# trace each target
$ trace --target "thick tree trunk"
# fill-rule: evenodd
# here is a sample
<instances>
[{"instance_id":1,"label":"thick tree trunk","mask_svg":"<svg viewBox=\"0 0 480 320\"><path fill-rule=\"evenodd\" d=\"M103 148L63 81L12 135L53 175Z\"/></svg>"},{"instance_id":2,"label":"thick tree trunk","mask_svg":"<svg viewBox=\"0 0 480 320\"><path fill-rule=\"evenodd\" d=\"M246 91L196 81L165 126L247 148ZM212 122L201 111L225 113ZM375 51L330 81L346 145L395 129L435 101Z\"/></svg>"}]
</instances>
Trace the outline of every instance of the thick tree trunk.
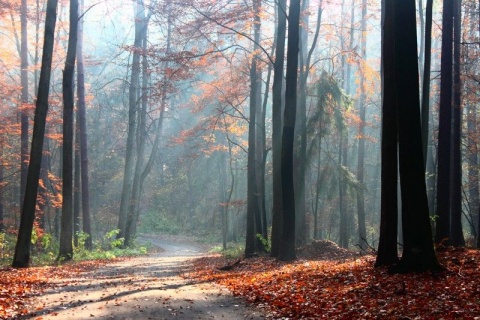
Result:
<instances>
[{"instance_id":1,"label":"thick tree trunk","mask_svg":"<svg viewBox=\"0 0 480 320\"><path fill-rule=\"evenodd\" d=\"M426 193L425 176L423 157L420 114L417 47L415 0L396 1L394 7L395 53L395 77L398 123L399 159L402 208L402 222L404 246L402 257L397 271L402 272L433 270L440 269L434 250L428 208L428 201Z\"/></svg>"},{"instance_id":2,"label":"thick tree trunk","mask_svg":"<svg viewBox=\"0 0 480 320\"><path fill-rule=\"evenodd\" d=\"M0 183L1 181L0 188L0 232L4 232L5 228L4 219L4 200L5 202L4 195L4 183L3 185L4 179L4 165L3 161L4 157L3 152L3 146L4 142L0 138Z\"/></svg>"},{"instance_id":3,"label":"thick tree trunk","mask_svg":"<svg viewBox=\"0 0 480 320\"><path fill-rule=\"evenodd\" d=\"M56 20L57 0L48 0L46 12L44 44L43 49L42 62L35 113L31 148L29 166L19 229L12 266L15 267L28 267L30 259L30 249L31 237L35 215L36 200L40 174L46 119L48 108L48 100L52 58L53 54L54 34Z\"/></svg>"},{"instance_id":4,"label":"thick tree trunk","mask_svg":"<svg viewBox=\"0 0 480 320\"><path fill-rule=\"evenodd\" d=\"M73 81L74 77L78 26L78 0L70 0L70 19L69 36L66 61L63 76L63 102L64 106L63 123L63 159L62 182L62 198L63 196L59 255L57 260L62 261L67 261L73 258L73 197L72 189L73 185L73 135L74 93L74 85Z\"/></svg>"},{"instance_id":5,"label":"thick tree trunk","mask_svg":"<svg viewBox=\"0 0 480 320\"><path fill-rule=\"evenodd\" d=\"M452 52L453 30L453 0L444 0L443 3L441 65L440 101L438 139L438 158L437 181L437 213L435 241L439 243L450 238L450 218L451 200L450 196L451 178L451 159L451 131L452 109Z\"/></svg>"},{"instance_id":6,"label":"thick tree trunk","mask_svg":"<svg viewBox=\"0 0 480 320\"><path fill-rule=\"evenodd\" d=\"M295 236L295 201L294 190L293 167L293 158L294 136L296 112L297 100L297 77L298 67L299 33L300 0L292 0L290 4L288 17L289 19L287 57L286 80L285 105L283 131L282 135L281 166L282 185L283 223L279 255L279 259L283 261L290 261L296 259Z\"/></svg>"},{"instance_id":7,"label":"thick tree trunk","mask_svg":"<svg viewBox=\"0 0 480 320\"><path fill-rule=\"evenodd\" d=\"M382 107L382 129L381 152L381 213L379 246L375 264L376 267L390 265L394 264L398 262L397 242L397 231L398 211L397 182L398 164L397 157L398 153L397 144L397 110L394 71L395 66L394 55L394 50L395 40L393 14L395 0L382 0L382 7Z\"/></svg>"},{"instance_id":8,"label":"thick tree trunk","mask_svg":"<svg viewBox=\"0 0 480 320\"><path fill-rule=\"evenodd\" d=\"M283 208L282 197L281 174L282 117L283 106L282 99L283 75L285 52L286 20L286 0L279 0L277 6L278 18L277 35L275 55L274 75L272 93L272 181L273 185L272 190L272 225L271 248L271 256L277 257L280 250L280 243L282 228Z\"/></svg>"}]
</instances>

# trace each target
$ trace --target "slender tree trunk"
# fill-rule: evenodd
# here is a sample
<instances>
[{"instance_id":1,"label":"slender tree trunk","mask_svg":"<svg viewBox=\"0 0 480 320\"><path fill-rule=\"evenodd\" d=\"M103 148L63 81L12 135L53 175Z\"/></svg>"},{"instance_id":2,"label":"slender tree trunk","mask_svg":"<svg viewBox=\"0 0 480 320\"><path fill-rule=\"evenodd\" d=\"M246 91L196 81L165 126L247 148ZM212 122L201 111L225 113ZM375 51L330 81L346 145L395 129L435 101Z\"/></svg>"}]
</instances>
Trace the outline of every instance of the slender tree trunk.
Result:
<instances>
[{"instance_id":1,"label":"slender tree trunk","mask_svg":"<svg viewBox=\"0 0 480 320\"><path fill-rule=\"evenodd\" d=\"M136 144L137 148L136 153L136 162L133 177L133 182L129 208L127 216L127 220L125 234L124 246L130 246L135 236L137 217L137 213L139 213L139 205L141 190L141 174L144 166L145 154L145 142L147 138L147 125L146 121L147 117L148 95L147 84L148 86L148 67L146 55L142 55L142 81L141 110L137 114L137 140ZM146 24L143 28L142 38L142 52L146 52L146 45L147 27Z\"/></svg>"},{"instance_id":2,"label":"slender tree trunk","mask_svg":"<svg viewBox=\"0 0 480 320\"><path fill-rule=\"evenodd\" d=\"M282 223L283 215L282 190L281 179L281 157L282 135L282 113L283 109L282 94L284 68L285 50L286 22L286 0L279 0L277 4L278 19L276 47L275 52L275 56L274 75L272 93L272 172L273 170L272 181L273 185L272 190L272 223L271 256L277 257L280 250L280 243L283 221Z\"/></svg>"},{"instance_id":3,"label":"slender tree trunk","mask_svg":"<svg viewBox=\"0 0 480 320\"><path fill-rule=\"evenodd\" d=\"M76 117L75 130L74 153L74 176L73 199L73 233L74 245L78 247L78 233L81 231L80 227L81 222L80 217L80 187L81 183L80 178L80 157L79 136L78 113L77 109Z\"/></svg>"},{"instance_id":4,"label":"slender tree trunk","mask_svg":"<svg viewBox=\"0 0 480 320\"><path fill-rule=\"evenodd\" d=\"M424 56L424 60L422 94L421 112L422 116L422 134L423 152L425 164L427 168L428 151L428 147L431 137L429 126L430 110L430 80L431 58L432 17L433 5L433 0L426 0L425 32Z\"/></svg>"},{"instance_id":5,"label":"slender tree trunk","mask_svg":"<svg viewBox=\"0 0 480 320\"><path fill-rule=\"evenodd\" d=\"M83 50L83 25L84 21L83 17L84 11L84 0L79 0L79 9L81 13L81 17L79 20L78 31L77 54L77 95L78 100L77 105L78 111L78 119L80 132L81 183L82 215L83 228L82 230L88 237L85 241L85 247L89 250L93 249L93 243L91 226L89 178L88 141L86 117L85 84Z\"/></svg>"},{"instance_id":6,"label":"slender tree trunk","mask_svg":"<svg viewBox=\"0 0 480 320\"><path fill-rule=\"evenodd\" d=\"M219 185L218 183L219 189L219 208L222 224L222 242L223 250L227 250L227 244L228 222L227 209L226 184L226 155L224 151L220 155L218 164L219 166Z\"/></svg>"},{"instance_id":7,"label":"slender tree trunk","mask_svg":"<svg viewBox=\"0 0 480 320\"><path fill-rule=\"evenodd\" d=\"M136 122L138 92L141 69L140 64L140 51L142 44L142 37L144 24L143 20L145 16L143 4L143 0L134 4L135 16L135 29L134 50L132 54L132 67L130 79L129 94L128 129L127 133L126 154L124 172L122 191L120 203L120 210L119 215L118 228L120 231L117 236L118 239L126 237L126 231L128 212L130 206L132 187L132 178L134 167L135 134L137 125Z\"/></svg>"},{"instance_id":8,"label":"slender tree trunk","mask_svg":"<svg viewBox=\"0 0 480 320\"><path fill-rule=\"evenodd\" d=\"M453 87L453 105L452 116L453 120L452 129L452 162L451 181L452 185L451 202L451 244L455 246L464 246L465 242L463 234L462 223L462 174L461 137L462 117L461 94L460 66L461 26L461 0L454 0L454 44Z\"/></svg>"},{"instance_id":9,"label":"slender tree trunk","mask_svg":"<svg viewBox=\"0 0 480 320\"><path fill-rule=\"evenodd\" d=\"M345 160L342 159L344 146L344 133L340 131L339 136L340 141L339 144L338 167L338 173L339 195L339 207L340 215L339 238L339 245L343 248L348 248L349 241L347 219L347 214L345 206L345 190L346 192L344 175L342 165Z\"/></svg>"},{"instance_id":10,"label":"slender tree trunk","mask_svg":"<svg viewBox=\"0 0 480 320\"><path fill-rule=\"evenodd\" d=\"M30 259L30 249L31 237L35 215L35 209L40 172L46 120L48 108L48 101L54 38L54 33L56 21L57 0L47 0L44 43L43 49L42 62L35 113L29 165L25 193L22 210L21 218L12 266L15 267L28 267Z\"/></svg>"},{"instance_id":11,"label":"slender tree trunk","mask_svg":"<svg viewBox=\"0 0 480 320\"><path fill-rule=\"evenodd\" d=\"M4 143L2 139L0 139L0 232L4 232L5 228L4 217L4 200L5 202L4 195L4 189L5 185L3 184L4 182L4 167L3 158L4 160L3 147Z\"/></svg>"},{"instance_id":12,"label":"slender tree trunk","mask_svg":"<svg viewBox=\"0 0 480 320\"><path fill-rule=\"evenodd\" d=\"M450 238L450 218L451 200L450 196L451 178L450 170L451 166L451 130L452 108L452 59L453 23L453 0L444 0L443 3L441 65L440 104L439 116L438 149L437 189L437 213L435 241L439 243Z\"/></svg>"},{"instance_id":13,"label":"slender tree trunk","mask_svg":"<svg viewBox=\"0 0 480 320\"><path fill-rule=\"evenodd\" d=\"M296 111L297 101L297 83L298 61L300 6L300 0L292 0L290 4L288 17L289 19L287 56L286 81L285 105L283 131L282 136L281 165L282 187L283 221L281 240L281 244L279 252L279 259L283 261L290 261L296 259L295 236L295 201L294 190L293 167L293 153Z\"/></svg>"},{"instance_id":14,"label":"slender tree trunk","mask_svg":"<svg viewBox=\"0 0 480 320\"><path fill-rule=\"evenodd\" d=\"M73 81L74 77L78 26L78 0L70 0L70 23L68 44L66 61L63 76L63 101L64 105L63 126L63 144L62 199L63 197L62 208L60 243L59 254L57 260L62 261L67 261L73 259L73 247L72 243L73 237L73 200L72 196L73 174L73 131L74 87Z\"/></svg>"},{"instance_id":15,"label":"slender tree trunk","mask_svg":"<svg viewBox=\"0 0 480 320\"><path fill-rule=\"evenodd\" d=\"M365 133L366 109L365 76L361 76L360 81L360 100L359 115L360 119L359 130L357 172L357 179L360 185L360 187L357 193L357 211L359 244L360 250L366 250L368 246L366 237L365 214L365 195L364 191L365 185L364 173L365 151L365 144L366 140ZM361 57L366 65L366 38L367 0L362 0L361 43Z\"/></svg>"},{"instance_id":16,"label":"slender tree trunk","mask_svg":"<svg viewBox=\"0 0 480 320\"><path fill-rule=\"evenodd\" d=\"M382 129L381 152L381 213L379 246L375 264L376 267L394 264L398 262L397 241L398 204L397 189L398 184L397 180L398 166L397 157L398 153L397 144L397 112L395 82L394 76L395 68L394 52L395 40L393 14L395 0L383 0L382 3L382 75Z\"/></svg>"},{"instance_id":17,"label":"slender tree trunk","mask_svg":"<svg viewBox=\"0 0 480 320\"><path fill-rule=\"evenodd\" d=\"M21 95L21 126L21 172L20 195L20 208L22 205L24 199L28 167L28 132L29 128L28 109L29 92L28 73L28 48L27 25L27 0L21 0L21 50L20 54L21 58L21 84L22 88Z\"/></svg>"}]
</instances>

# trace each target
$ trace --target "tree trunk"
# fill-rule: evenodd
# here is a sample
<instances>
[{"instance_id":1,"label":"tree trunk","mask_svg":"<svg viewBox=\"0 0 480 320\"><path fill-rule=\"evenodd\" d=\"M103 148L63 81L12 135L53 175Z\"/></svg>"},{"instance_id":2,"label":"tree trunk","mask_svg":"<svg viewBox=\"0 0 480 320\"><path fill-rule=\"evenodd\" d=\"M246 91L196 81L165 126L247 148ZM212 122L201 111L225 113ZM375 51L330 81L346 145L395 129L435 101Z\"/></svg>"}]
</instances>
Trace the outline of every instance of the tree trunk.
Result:
<instances>
[{"instance_id":1,"label":"tree trunk","mask_svg":"<svg viewBox=\"0 0 480 320\"><path fill-rule=\"evenodd\" d=\"M83 50L83 28L84 0L79 0L79 8L81 13L81 17L79 20L78 31L77 54L77 95L78 100L77 105L78 111L78 117L80 132L80 143L81 175L81 188L82 210L82 218L83 226L82 231L88 236L85 241L85 248L89 250L93 249L93 243L91 226L89 178L88 141L86 117L85 84Z\"/></svg>"},{"instance_id":2,"label":"tree trunk","mask_svg":"<svg viewBox=\"0 0 480 320\"><path fill-rule=\"evenodd\" d=\"M280 243L283 221L282 223L283 213L281 174L281 157L282 135L282 112L283 108L282 97L285 51L286 21L286 0L279 0L277 6L278 17L277 36L275 54L274 75L272 91L272 183L272 225L271 248L271 257L277 257L280 250Z\"/></svg>"},{"instance_id":3,"label":"tree trunk","mask_svg":"<svg viewBox=\"0 0 480 320\"><path fill-rule=\"evenodd\" d=\"M399 158L402 209L402 222L404 246L401 260L397 271L402 272L433 270L439 270L440 268L434 251L426 191L421 130L418 73L417 43L416 30L416 13L414 0L400 1L396 0L394 8L395 47L395 78L398 124Z\"/></svg>"},{"instance_id":4,"label":"tree trunk","mask_svg":"<svg viewBox=\"0 0 480 320\"><path fill-rule=\"evenodd\" d=\"M63 196L59 255L57 260L62 261L67 261L73 259L73 247L72 243L73 237L73 200L72 196L73 172L73 130L74 96L74 86L73 81L74 77L78 26L78 0L70 0L70 23L67 53L63 78L63 102L64 106L63 123L63 159L62 182L62 198Z\"/></svg>"},{"instance_id":5,"label":"tree trunk","mask_svg":"<svg viewBox=\"0 0 480 320\"><path fill-rule=\"evenodd\" d=\"M437 213L435 241L439 243L450 238L450 218L451 200L450 196L451 178L450 169L451 171L451 131L452 109L452 52L453 30L453 0L443 0L442 32L441 67L440 101L438 139L438 158L437 181Z\"/></svg>"},{"instance_id":6,"label":"tree trunk","mask_svg":"<svg viewBox=\"0 0 480 320\"><path fill-rule=\"evenodd\" d=\"M45 31L42 61L35 114L29 165L21 218L12 266L15 267L28 267L30 259L30 249L31 237L35 215L36 200L39 181L46 120L48 108L48 101L54 38L54 33L56 21L57 0L48 0L47 4L45 26Z\"/></svg>"},{"instance_id":7,"label":"tree trunk","mask_svg":"<svg viewBox=\"0 0 480 320\"><path fill-rule=\"evenodd\" d=\"M454 47L453 68L454 72L453 77L453 105L452 116L453 120L452 129L452 162L451 181L452 185L451 202L451 244L455 246L464 246L465 244L462 227L462 174L461 137L462 117L461 94L460 66L461 26L461 0L454 0Z\"/></svg>"},{"instance_id":8,"label":"tree trunk","mask_svg":"<svg viewBox=\"0 0 480 320\"><path fill-rule=\"evenodd\" d=\"M422 116L422 134L423 152L425 164L425 167L427 167L428 150L428 146L431 139L430 136L429 124L430 112L430 80L431 58L432 15L433 7L433 0L426 0L425 32L424 41L424 60L422 94L421 112Z\"/></svg>"},{"instance_id":9,"label":"tree trunk","mask_svg":"<svg viewBox=\"0 0 480 320\"><path fill-rule=\"evenodd\" d=\"M4 219L4 200L5 202L4 195L4 189L5 185L3 184L4 180L4 163L3 161L4 157L3 150L3 146L4 144L3 139L0 139L0 191L0 232L4 232L5 228Z\"/></svg>"},{"instance_id":10,"label":"tree trunk","mask_svg":"<svg viewBox=\"0 0 480 320\"><path fill-rule=\"evenodd\" d=\"M29 92L28 73L28 48L27 25L27 0L21 0L21 50L20 54L21 62L21 84L22 88L21 93L21 129L21 172L20 195L20 210L23 203L25 192L26 183L28 167L28 132L29 128L28 109Z\"/></svg>"},{"instance_id":11,"label":"tree trunk","mask_svg":"<svg viewBox=\"0 0 480 320\"><path fill-rule=\"evenodd\" d=\"M75 130L74 153L74 176L73 199L73 235L74 245L78 247L78 234L80 231L80 222L81 224L80 215L80 187L81 183L80 178L80 157L79 136L78 113L78 109L76 115Z\"/></svg>"},{"instance_id":12,"label":"tree trunk","mask_svg":"<svg viewBox=\"0 0 480 320\"><path fill-rule=\"evenodd\" d=\"M133 177L132 194L131 192L129 211L128 209L124 246L131 246L136 232L136 224L138 220L137 214L139 214L139 204L141 193L142 180L141 176L145 160L145 142L147 139L147 125L146 121L147 117L148 95L147 84L148 86L148 67L147 58L143 52L146 52L147 32L147 22L145 17L142 17L145 25L142 29L142 73L141 108L140 112L137 113L137 140L136 144L137 148L136 153L136 162Z\"/></svg>"},{"instance_id":13,"label":"tree trunk","mask_svg":"<svg viewBox=\"0 0 480 320\"><path fill-rule=\"evenodd\" d=\"M394 28L393 13L395 0L383 0L382 3L382 75L382 114L381 167L381 210L380 233L378 252L376 258L375 267L392 265L398 262L397 241L397 229L398 213L397 180L398 166L397 157L398 153L397 144L397 110L394 71L395 66L394 53L395 37Z\"/></svg>"},{"instance_id":14,"label":"tree trunk","mask_svg":"<svg viewBox=\"0 0 480 320\"><path fill-rule=\"evenodd\" d=\"M357 193L357 211L359 246L362 251L367 249L368 246L366 237L365 214L365 197L364 188L366 187L365 183L364 174L365 150L365 144L366 140L365 133L366 109L365 76L363 75L360 79L360 97L359 116L360 120L359 127L358 153L357 164L357 179L360 187ZM366 65L366 33L367 5L367 0L362 0L361 43L361 57Z\"/></svg>"},{"instance_id":15,"label":"tree trunk","mask_svg":"<svg viewBox=\"0 0 480 320\"><path fill-rule=\"evenodd\" d=\"M129 90L129 100L128 125L124 173L119 215L118 226L119 232L117 236L118 239L126 237L126 232L128 213L130 206L132 187L132 178L134 165L135 134L137 125L136 121L138 92L141 69L140 64L140 50L142 45L144 21L143 20L145 16L143 4L143 0L134 4L135 16L135 29L134 48L131 67L131 72Z\"/></svg>"},{"instance_id":16,"label":"tree trunk","mask_svg":"<svg viewBox=\"0 0 480 320\"><path fill-rule=\"evenodd\" d=\"M289 19L288 38L287 57L286 80L285 105L283 131L282 136L281 167L283 217L283 223L281 239L281 244L279 252L279 259L283 261L290 261L296 259L295 236L295 201L294 190L293 167L293 155L295 124L297 100L297 77L298 67L299 33L300 0L292 0L290 4L288 17Z\"/></svg>"}]
</instances>

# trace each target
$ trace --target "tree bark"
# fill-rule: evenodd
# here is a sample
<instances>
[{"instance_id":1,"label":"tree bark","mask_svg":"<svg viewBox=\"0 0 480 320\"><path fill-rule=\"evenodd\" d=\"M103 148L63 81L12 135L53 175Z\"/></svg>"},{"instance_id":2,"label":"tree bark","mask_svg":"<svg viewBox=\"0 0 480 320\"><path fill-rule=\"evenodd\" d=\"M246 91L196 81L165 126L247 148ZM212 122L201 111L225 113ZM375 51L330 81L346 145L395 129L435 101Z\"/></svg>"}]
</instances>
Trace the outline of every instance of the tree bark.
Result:
<instances>
[{"instance_id":1,"label":"tree bark","mask_svg":"<svg viewBox=\"0 0 480 320\"><path fill-rule=\"evenodd\" d=\"M460 64L461 28L461 0L454 0L454 23L453 74L453 105L452 116L453 120L452 129L452 164L451 181L452 185L451 202L451 244L455 246L465 246L465 241L462 226L462 160L461 149L462 117L461 94Z\"/></svg>"},{"instance_id":2,"label":"tree bark","mask_svg":"<svg viewBox=\"0 0 480 320\"><path fill-rule=\"evenodd\" d=\"M271 248L271 257L277 257L280 250L280 244L282 225L283 212L281 174L281 157L282 135L282 113L283 109L282 94L284 68L285 50L286 22L286 0L279 0L277 6L278 17L277 36L275 52L275 56L274 75L272 91L272 169L273 173L272 178L272 225Z\"/></svg>"},{"instance_id":3,"label":"tree bark","mask_svg":"<svg viewBox=\"0 0 480 320\"><path fill-rule=\"evenodd\" d=\"M438 140L438 158L437 181L437 213L435 241L439 243L450 238L450 218L451 200L450 196L451 178L451 158L451 131L452 109L452 59L453 23L453 0L444 0L443 5L442 28L441 69L440 99Z\"/></svg>"},{"instance_id":4,"label":"tree bark","mask_svg":"<svg viewBox=\"0 0 480 320\"><path fill-rule=\"evenodd\" d=\"M72 196L73 178L73 136L74 92L74 85L73 81L75 68L76 50L78 31L78 0L70 0L70 21L68 45L64 72L63 75L63 102L64 106L63 123L63 159L62 182L62 194L63 198L62 207L60 242L59 254L56 260L63 261L67 261L73 259L73 200Z\"/></svg>"},{"instance_id":5,"label":"tree bark","mask_svg":"<svg viewBox=\"0 0 480 320\"><path fill-rule=\"evenodd\" d=\"M29 128L28 109L29 92L28 71L28 48L27 25L27 0L21 0L21 50L20 54L21 60L21 84L22 88L21 93L21 110L20 114L21 122L21 171L20 194L20 209L24 199L27 175L28 167L28 132Z\"/></svg>"},{"instance_id":6,"label":"tree bark","mask_svg":"<svg viewBox=\"0 0 480 320\"><path fill-rule=\"evenodd\" d=\"M396 0L394 8L395 50L395 80L398 122L399 160L401 189L402 211L402 222L404 246L402 256L397 271L402 272L433 270L439 270L440 268L434 251L426 191L422 144L420 113L416 25L416 19L415 0L404 1Z\"/></svg>"},{"instance_id":7,"label":"tree bark","mask_svg":"<svg viewBox=\"0 0 480 320\"><path fill-rule=\"evenodd\" d=\"M30 250L31 236L35 215L35 209L40 172L46 120L48 109L48 101L52 59L53 53L54 35L56 20L57 0L47 0L44 42L41 68L36 105L29 165L20 223L12 266L15 267L28 267L30 259Z\"/></svg>"},{"instance_id":8,"label":"tree bark","mask_svg":"<svg viewBox=\"0 0 480 320\"><path fill-rule=\"evenodd\" d=\"M361 250L366 250L368 246L366 241L365 210L365 199L364 192L365 184L364 173L365 151L365 144L366 140L365 133L366 109L365 76L361 76L360 81L360 99L359 116L360 120L359 127L358 153L357 164L357 179L360 185L360 188L357 193L357 211L359 246ZM361 43L361 56L365 64L366 62L366 30L367 8L367 0L362 0Z\"/></svg>"},{"instance_id":9,"label":"tree bark","mask_svg":"<svg viewBox=\"0 0 480 320\"><path fill-rule=\"evenodd\" d=\"M398 169L397 128L397 110L394 72L395 64L394 55L395 37L393 20L394 0L382 0L382 66L381 70L382 80L382 121L381 160L381 210L380 233L378 251L375 264L375 267L392 265L398 262L397 240L398 203L397 190L398 183L397 178Z\"/></svg>"},{"instance_id":10,"label":"tree bark","mask_svg":"<svg viewBox=\"0 0 480 320\"><path fill-rule=\"evenodd\" d=\"M283 261L291 261L296 259L295 234L295 201L294 188L293 165L293 155L295 124L297 101L297 75L298 69L299 35L300 0L292 0L290 3L288 18L289 25L288 34L286 81L285 106L282 138L281 163L282 191L283 217L283 223L279 259Z\"/></svg>"},{"instance_id":11,"label":"tree bark","mask_svg":"<svg viewBox=\"0 0 480 320\"><path fill-rule=\"evenodd\" d=\"M426 0L425 32L424 41L424 58L423 71L422 98L421 108L422 120L422 134L423 152L425 167L427 167L428 147L430 140L429 120L430 118L430 84L431 54L432 22L433 0Z\"/></svg>"},{"instance_id":12,"label":"tree bark","mask_svg":"<svg viewBox=\"0 0 480 320\"><path fill-rule=\"evenodd\" d=\"M128 211L130 207L133 178L135 141L135 135L137 124L136 122L137 112L139 83L141 70L140 64L142 40L143 29L144 25L143 20L145 16L143 4L143 0L134 4L135 16L135 33L131 72L129 90L128 129L127 133L126 152L123 182L120 206L118 225L119 232L117 236L118 239L124 238L125 240L128 215Z\"/></svg>"},{"instance_id":13,"label":"tree bark","mask_svg":"<svg viewBox=\"0 0 480 320\"><path fill-rule=\"evenodd\" d=\"M85 241L85 248L89 250L93 249L93 243L91 225L89 181L89 175L88 144L86 113L85 90L84 60L83 55L83 25L84 21L83 17L84 11L84 0L79 0L79 9L82 15L78 23L77 61L77 94L78 98L77 107L79 127L80 131L80 156L81 180L82 219L83 225L82 231L88 236Z\"/></svg>"}]
</instances>

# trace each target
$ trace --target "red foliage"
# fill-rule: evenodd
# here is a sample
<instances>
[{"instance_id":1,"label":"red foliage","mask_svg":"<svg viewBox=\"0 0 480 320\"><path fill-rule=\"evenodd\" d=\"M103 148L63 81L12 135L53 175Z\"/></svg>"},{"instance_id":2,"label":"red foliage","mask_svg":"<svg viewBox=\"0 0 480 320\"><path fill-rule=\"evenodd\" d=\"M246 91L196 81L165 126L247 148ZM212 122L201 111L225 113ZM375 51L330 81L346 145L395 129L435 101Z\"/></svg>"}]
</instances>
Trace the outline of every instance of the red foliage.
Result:
<instances>
[{"instance_id":1,"label":"red foliage","mask_svg":"<svg viewBox=\"0 0 480 320\"><path fill-rule=\"evenodd\" d=\"M306 318L313 319L374 319L378 318L399 319L473 319L480 315L480 251L465 249L448 249L438 253L439 259L448 270L437 274L425 273L420 274L390 275L385 268L373 269L374 258L370 256L358 259L352 258L345 260L300 260L290 264L284 263L265 257L243 260L231 271L219 271L220 267L229 263L221 257L215 256L197 259L194 263L194 272L186 275L200 281L213 281L226 286L236 295L244 296L248 301L264 307L268 315L274 318L288 317L294 319Z\"/></svg>"}]
</instances>

